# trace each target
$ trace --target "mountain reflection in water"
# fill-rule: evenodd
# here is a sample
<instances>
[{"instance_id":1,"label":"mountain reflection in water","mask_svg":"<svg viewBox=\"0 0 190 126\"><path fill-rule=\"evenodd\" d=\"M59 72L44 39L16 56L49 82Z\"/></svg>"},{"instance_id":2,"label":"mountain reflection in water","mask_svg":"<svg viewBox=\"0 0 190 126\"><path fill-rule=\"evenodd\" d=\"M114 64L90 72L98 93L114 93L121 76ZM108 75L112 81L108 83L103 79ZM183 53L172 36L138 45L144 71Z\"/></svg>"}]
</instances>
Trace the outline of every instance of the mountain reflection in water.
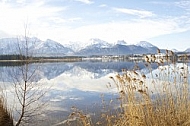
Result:
<instances>
[{"instance_id":1,"label":"mountain reflection in water","mask_svg":"<svg viewBox=\"0 0 190 126\"><path fill-rule=\"evenodd\" d=\"M47 108L44 108L49 112L44 114L42 118L49 120L39 124L46 126L55 124L65 120L71 112L70 109L72 106L76 106L78 108L82 110L86 113L89 113L95 117L101 113L102 109L102 94L104 94L104 98L108 105L111 99L115 99L118 97L115 92L117 90L114 88L108 88L106 87L108 83L113 83L111 79L109 79L110 76L114 76L117 73L121 73L123 69L132 70L136 64L139 68L144 74L148 74L149 71L146 68L144 62L140 62L136 63L131 61L132 62L93 62L87 61L85 62L77 62L67 63L63 62L43 63L37 63L29 64L29 69L33 70L38 67L38 71L39 75L35 79L35 83L43 83L47 86L51 87L45 96L43 97L42 102L47 102L48 104ZM12 81L10 73L13 69L19 73L19 66L0 66L0 84L7 85L6 90L11 90L11 85ZM154 63L150 66L153 70L158 67L156 63ZM14 102L8 102L13 103Z\"/></svg>"}]
</instances>

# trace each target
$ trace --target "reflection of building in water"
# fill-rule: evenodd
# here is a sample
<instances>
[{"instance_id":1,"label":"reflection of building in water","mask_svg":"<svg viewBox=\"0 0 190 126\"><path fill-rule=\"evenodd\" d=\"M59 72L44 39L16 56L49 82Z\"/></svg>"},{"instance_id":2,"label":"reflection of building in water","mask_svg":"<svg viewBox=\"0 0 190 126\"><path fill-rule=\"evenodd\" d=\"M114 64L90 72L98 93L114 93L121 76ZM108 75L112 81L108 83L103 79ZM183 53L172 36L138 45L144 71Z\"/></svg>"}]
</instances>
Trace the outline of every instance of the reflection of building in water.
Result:
<instances>
[{"instance_id":1,"label":"reflection of building in water","mask_svg":"<svg viewBox=\"0 0 190 126\"><path fill-rule=\"evenodd\" d=\"M102 56L102 60L113 61L142 61L143 59L143 55L141 54L131 54L129 55L108 55Z\"/></svg>"},{"instance_id":2,"label":"reflection of building in water","mask_svg":"<svg viewBox=\"0 0 190 126\"><path fill-rule=\"evenodd\" d=\"M126 57L128 56L121 55L104 55L100 58L102 58L102 61L123 61L128 58Z\"/></svg>"}]
</instances>

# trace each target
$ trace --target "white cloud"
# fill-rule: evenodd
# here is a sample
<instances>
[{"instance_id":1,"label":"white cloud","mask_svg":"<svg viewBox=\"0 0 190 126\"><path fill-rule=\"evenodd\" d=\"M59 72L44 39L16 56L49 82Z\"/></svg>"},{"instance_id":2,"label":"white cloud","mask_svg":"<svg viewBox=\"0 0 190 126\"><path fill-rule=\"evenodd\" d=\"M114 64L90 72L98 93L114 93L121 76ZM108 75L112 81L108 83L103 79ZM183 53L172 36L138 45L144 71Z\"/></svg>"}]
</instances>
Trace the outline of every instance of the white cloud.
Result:
<instances>
[{"instance_id":1,"label":"white cloud","mask_svg":"<svg viewBox=\"0 0 190 126\"><path fill-rule=\"evenodd\" d=\"M190 1L188 0L182 0L174 2L162 1L152 1L148 3L164 6L171 7L178 7L184 9L188 11L190 11Z\"/></svg>"},{"instance_id":2,"label":"white cloud","mask_svg":"<svg viewBox=\"0 0 190 126\"><path fill-rule=\"evenodd\" d=\"M180 6L178 7L184 8L189 10L190 8L190 1L188 0L181 0L183 1L175 2L175 5Z\"/></svg>"},{"instance_id":3,"label":"white cloud","mask_svg":"<svg viewBox=\"0 0 190 126\"><path fill-rule=\"evenodd\" d=\"M99 5L99 7L107 7L107 5L106 4L103 4Z\"/></svg>"},{"instance_id":4,"label":"white cloud","mask_svg":"<svg viewBox=\"0 0 190 126\"><path fill-rule=\"evenodd\" d=\"M21 3L21 4L25 3L25 0L16 0L17 3Z\"/></svg>"},{"instance_id":5,"label":"white cloud","mask_svg":"<svg viewBox=\"0 0 190 126\"><path fill-rule=\"evenodd\" d=\"M24 6L19 7L8 4L0 3L0 37L8 35L4 33L12 34L16 36L22 34L24 29L23 25L28 19L29 26L29 30L34 36L38 37L43 40L48 39L52 39L61 43L67 43L70 41L78 42L79 41L84 42L82 43L88 42L89 39L94 38L99 38L108 42L113 43L117 41L123 39L128 43L134 43L151 38L156 37L167 34L175 33L185 31L189 29L188 25L189 17L187 16L183 18L181 17L170 17L162 18L158 19L158 15L153 18L145 18L147 17L151 17L155 15L154 13L148 11L142 10L138 10L119 8L114 8L115 11L138 16L141 18L138 20L131 19L127 21L119 18L115 21L96 24L86 25L84 24L89 20L85 20L85 17L81 18L80 19L80 15L73 17L64 18L62 11L66 11L69 7L59 7L45 6L44 2L40 1L39 3L37 0L33 3L27 4ZM73 23L77 21L77 24ZM63 14L67 14L66 12Z\"/></svg>"},{"instance_id":6,"label":"white cloud","mask_svg":"<svg viewBox=\"0 0 190 126\"><path fill-rule=\"evenodd\" d=\"M67 20L73 22L77 21L81 21L83 19L79 17L75 17L77 18L70 18Z\"/></svg>"},{"instance_id":7,"label":"white cloud","mask_svg":"<svg viewBox=\"0 0 190 126\"><path fill-rule=\"evenodd\" d=\"M151 2L147 2L149 3L158 5L167 6L173 5L173 2L163 1L149 1Z\"/></svg>"},{"instance_id":8,"label":"white cloud","mask_svg":"<svg viewBox=\"0 0 190 126\"><path fill-rule=\"evenodd\" d=\"M88 40L91 38L99 38L108 42L113 43L117 41L118 40L124 39L126 42L130 43L134 43L138 42L142 40L146 40L149 38L156 37L162 35L178 32L186 31L185 27L184 29L179 27L177 22L174 20L164 19L166 20L150 20L140 19L142 20L124 21L110 23L100 24L93 25L83 26L76 28L64 28L66 29L60 28L56 28L52 34L51 32L51 38L52 36L54 40L64 43L65 41L66 43L70 41L80 41L84 43L89 41ZM47 31L44 36L45 37L48 35L48 31L51 31L47 29L43 31ZM64 37L62 36L57 36L58 33L64 35ZM39 36L44 35L40 34L42 35L39 34ZM41 33L42 32L39 32L37 33Z\"/></svg>"},{"instance_id":9,"label":"white cloud","mask_svg":"<svg viewBox=\"0 0 190 126\"><path fill-rule=\"evenodd\" d=\"M70 41L80 41L84 43L88 41L91 38L99 38L109 42L113 43L119 40L123 39L129 43L133 43L150 38L162 35L176 32L180 32L186 30L186 29L179 28L180 22L173 19L169 20L170 19L146 19L144 18L139 20L121 21L105 23L86 25L78 27L73 27L70 25L67 26L66 23L71 22L69 23L82 20L80 17L64 19L65 18L60 17L60 12L68 9L64 7L61 8L57 7L49 7L43 6L43 2L40 3L35 3L19 8L14 8L7 4L0 4L0 30L6 33L9 33L14 35L18 35L22 34L24 29L23 25L27 18L30 24L29 29L31 33L43 40L48 39L52 39L61 43L67 43ZM130 10L125 10L124 8L124 12L136 15L143 17L153 16L154 14L150 12L146 11ZM122 10L118 10L115 8L118 12Z\"/></svg>"},{"instance_id":10,"label":"white cloud","mask_svg":"<svg viewBox=\"0 0 190 126\"><path fill-rule=\"evenodd\" d=\"M47 7L42 5L45 4L41 1L42 2L37 2L31 3L25 6L15 6L12 4L8 4L0 3L0 30L11 34L16 35L23 33L22 30L25 28L23 27L24 23L33 24L31 25L36 26L38 25L37 29L45 25L45 26L49 26L51 25L49 22L57 23L64 22L64 18L63 20L60 16L59 18L59 12L63 11L67 8L65 7Z\"/></svg>"},{"instance_id":11,"label":"white cloud","mask_svg":"<svg viewBox=\"0 0 190 126\"><path fill-rule=\"evenodd\" d=\"M10 1L8 0L0 0L0 2L4 3Z\"/></svg>"},{"instance_id":12,"label":"white cloud","mask_svg":"<svg viewBox=\"0 0 190 126\"><path fill-rule=\"evenodd\" d=\"M141 10L130 9L124 8L114 8L115 11L127 14L131 15L135 15L141 17L139 18L143 18L155 16L155 14L149 11Z\"/></svg>"},{"instance_id":13,"label":"white cloud","mask_svg":"<svg viewBox=\"0 0 190 126\"><path fill-rule=\"evenodd\" d=\"M93 1L89 0L74 0L77 1L87 4L90 4L95 3Z\"/></svg>"}]
</instances>

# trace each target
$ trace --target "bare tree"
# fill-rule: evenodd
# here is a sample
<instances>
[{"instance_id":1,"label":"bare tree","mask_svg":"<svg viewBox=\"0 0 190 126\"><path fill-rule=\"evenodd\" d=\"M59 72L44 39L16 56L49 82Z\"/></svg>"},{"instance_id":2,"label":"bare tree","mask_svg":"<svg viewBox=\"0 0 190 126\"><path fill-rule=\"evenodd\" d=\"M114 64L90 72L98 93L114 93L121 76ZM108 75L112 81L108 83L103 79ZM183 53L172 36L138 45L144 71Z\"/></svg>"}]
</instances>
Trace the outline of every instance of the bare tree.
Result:
<instances>
[{"instance_id":1,"label":"bare tree","mask_svg":"<svg viewBox=\"0 0 190 126\"><path fill-rule=\"evenodd\" d=\"M26 125L26 124L31 122L33 118L34 117L40 114L41 114L42 106L43 108L45 103L40 102L40 100L44 95L47 92L43 90L43 89L42 85L38 84L36 80L39 76L38 70L40 66L33 66L30 64L33 60L32 55L33 54L32 50L30 50L29 45L31 41L28 36L29 32L28 31L27 25L25 25L24 30L25 33L22 39L18 38L18 52L20 56L21 61L20 61L22 65L18 66L18 68L13 68L10 73L13 83L15 96L16 100L15 111L17 116L15 122L16 122L16 126L22 125Z\"/></svg>"}]
</instances>

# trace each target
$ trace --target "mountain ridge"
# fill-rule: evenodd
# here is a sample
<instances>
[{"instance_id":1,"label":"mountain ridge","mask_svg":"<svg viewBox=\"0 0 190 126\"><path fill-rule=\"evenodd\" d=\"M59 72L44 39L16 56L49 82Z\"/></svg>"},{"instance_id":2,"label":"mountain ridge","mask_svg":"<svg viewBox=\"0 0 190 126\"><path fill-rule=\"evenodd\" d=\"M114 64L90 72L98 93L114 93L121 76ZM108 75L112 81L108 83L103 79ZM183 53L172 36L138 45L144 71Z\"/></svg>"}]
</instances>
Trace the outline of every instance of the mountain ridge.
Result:
<instances>
[{"instance_id":1,"label":"mountain ridge","mask_svg":"<svg viewBox=\"0 0 190 126\"><path fill-rule=\"evenodd\" d=\"M144 54L157 53L157 49L159 49L158 47L146 41L140 41L139 43L135 44L128 44L123 40L119 40L115 43L114 44L110 44L110 43L105 41L98 38L93 38L88 41L87 40L87 44L83 44L77 43L72 42L70 46L70 44L66 44L64 45L60 43L50 39L48 39L45 41L43 41L35 37L29 38L25 38L23 37L21 38L6 38L0 39L0 55L13 54L18 54L19 50L18 52L19 46L22 50L25 47L22 45L26 40L27 39L29 51L30 51L34 52L34 56L43 56L47 57L54 56L60 57L58 56L73 55L80 55L84 56L95 55L118 55L139 54ZM190 52L190 48L189 47L186 51L186 52ZM175 52L177 51L176 49Z\"/></svg>"},{"instance_id":2,"label":"mountain ridge","mask_svg":"<svg viewBox=\"0 0 190 126\"><path fill-rule=\"evenodd\" d=\"M33 38L2 38L4 39L0 39L0 49L1 47L0 53L1 55L12 54L20 54L20 51L18 50L23 50L24 48L28 48L28 52L32 54L32 56L42 56L46 57L47 56L61 56L69 54L75 52L72 49L65 47L61 44L52 40L48 39L45 41L39 40L41 39ZM27 47L26 47L25 43L27 40Z\"/></svg>"}]
</instances>

